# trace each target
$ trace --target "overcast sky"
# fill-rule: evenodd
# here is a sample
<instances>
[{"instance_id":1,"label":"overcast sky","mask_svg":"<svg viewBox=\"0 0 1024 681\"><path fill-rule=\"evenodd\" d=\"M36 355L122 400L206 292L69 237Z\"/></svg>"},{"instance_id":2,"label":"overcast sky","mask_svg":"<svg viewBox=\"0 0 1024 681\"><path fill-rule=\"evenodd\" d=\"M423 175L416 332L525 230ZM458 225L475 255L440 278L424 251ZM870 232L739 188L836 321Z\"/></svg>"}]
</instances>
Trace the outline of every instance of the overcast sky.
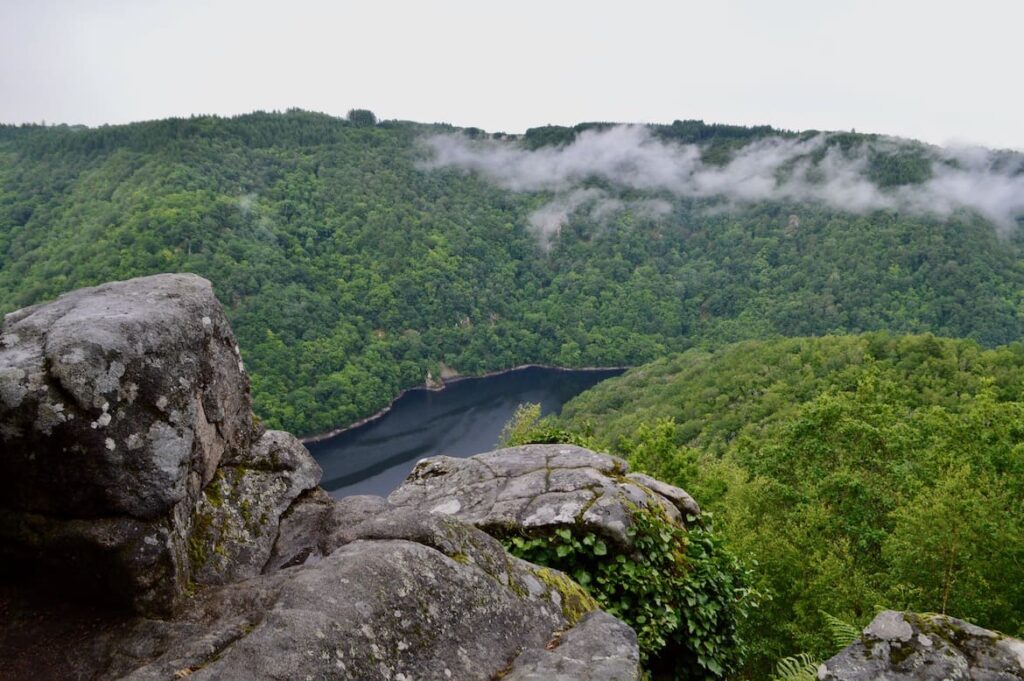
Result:
<instances>
[{"instance_id":1,"label":"overcast sky","mask_svg":"<svg viewBox=\"0 0 1024 681\"><path fill-rule=\"evenodd\" d=\"M417 2L298 0L274 3L249 0L0 0L0 122L117 123L199 113L231 114L296 107L343 115L352 107L370 108L380 116L518 132L535 125L595 120L658 122L697 117L707 121L890 133L940 143L972 143L1024 149L1021 30L1024 25L1024 3L1017 0L895 0L864 2L833 0L665 1L573 2L553 0L512 2L421 0Z\"/></svg>"}]
</instances>

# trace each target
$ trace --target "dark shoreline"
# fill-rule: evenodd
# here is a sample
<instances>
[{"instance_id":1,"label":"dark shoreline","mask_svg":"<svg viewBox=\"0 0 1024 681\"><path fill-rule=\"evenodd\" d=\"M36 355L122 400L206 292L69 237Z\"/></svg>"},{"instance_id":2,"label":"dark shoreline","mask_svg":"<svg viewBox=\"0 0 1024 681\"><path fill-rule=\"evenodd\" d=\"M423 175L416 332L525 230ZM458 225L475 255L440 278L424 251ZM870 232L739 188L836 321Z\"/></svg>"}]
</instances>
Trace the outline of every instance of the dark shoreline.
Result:
<instances>
[{"instance_id":1,"label":"dark shoreline","mask_svg":"<svg viewBox=\"0 0 1024 681\"><path fill-rule=\"evenodd\" d=\"M384 408L347 426L322 433L301 437L300 441L304 444L316 443L332 438L345 432L365 425L382 417L391 411L395 403L408 393L415 391L426 391L437 392L442 391L449 384L469 379L486 378L534 368L538 368L566 372L579 372L594 371L627 370L633 367L625 366L597 367L565 367L541 364L523 364L510 368L472 375L459 375L443 381L443 386L435 388L429 387L425 384L404 389Z\"/></svg>"}]
</instances>

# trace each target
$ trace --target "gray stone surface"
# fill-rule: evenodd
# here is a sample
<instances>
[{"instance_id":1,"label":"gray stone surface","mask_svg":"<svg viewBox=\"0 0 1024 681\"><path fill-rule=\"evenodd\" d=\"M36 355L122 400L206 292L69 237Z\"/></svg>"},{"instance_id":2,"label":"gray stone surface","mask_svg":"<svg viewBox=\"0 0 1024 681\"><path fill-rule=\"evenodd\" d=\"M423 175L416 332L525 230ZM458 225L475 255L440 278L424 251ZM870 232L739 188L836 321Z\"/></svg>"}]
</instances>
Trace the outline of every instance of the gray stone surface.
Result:
<instances>
[{"instance_id":1,"label":"gray stone surface","mask_svg":"<svg viewBox=\"0 0 1024 681\"><path fill-rule=\"evenodd\" d=\"M921 615L884 610L865 629L860 639L820 666L818 676L821 681L904 681L928 679L942 680L1013 681L1024 679L1024 641L1010 638L952 617L941 615Z\"/></svg>"},{"instance_id":2,"label":"gray stone surface","mask_svg":"<svg viewBox=\"0 0 1024 681\"><path fill-rule=\"evenodd\" d=\"M314 562L329 552L325 548L335 517L335 510L339 503L331 499L327 493L319 488L315 489L301 495L281 517L277 537L268 560L264 567L264 573ZM371 497L385 504L384 500L378 497Z\"/></svg>"},{"instance_id":3,"label":"gray stone surface","mask_svg":"<svg viewBox=\"0 0 1024 681\"><path fill-rule=\"evenodd\" d=\"M626 461L571 445L526 445L485 453L465 459L440 456L422 460L403 484L387 498L392 505L415 508L430 514L453 515L498 536L514 532L548 531L567 526L575 526L601 534L623 549L631 546L628 529L632 526L635 508L658 508L677 523L682 519L677 503L684 503L690 496L683 491L659 482L664 495L652 489L646 476L628 477Z\"/></svg>"},{"instance_id":4,"label":"gray stone surface","mask_svg":"<svg viewBox=\"0 0 1024 681\"><path fill-rule=\"evenodd\" d=\"M251 414L249 385L232 332L208 281L194 275L160 275L77 290L48 303L8 313L0 329L0 559L35 572L51 572L58 581L83 581L82 589L104 591L146 613L167 613L179 604L189 583L205 575L193 575L191 558L204 550L193 531L196 505L225 462L240 466L252 455L252 443L259 434ZM237 482L252 495L257 481L242 479Z\"/></svg>"},{"instance_id":5,"label":"gray stone surface","mask_svg":"<svg viewBox=\"0 0 1024 681\"><path fill-rule=\"evenodd\" d=\"M698 519L702 513L698 504L688 492L642 473L630 473L625 476L667 499L682 513L684 518L688 515Z\"/></svg>"},{"instance_id":6,"label":"gray stone surface","mask_svg":"<svg viewBox=\"0 0 1024 681\"><path fill-rule=\"evenodd\" d=\"M389 509L348 529L343 545L316 561L202 593L187 616L174 621L137 620L102 638L93 648L104 651L97 662L107 676L135 679L167 679L183 674L195 679L491 679L508 668L524 649L540 649L596 605L563 575L510 557L496 540L457 519L427 516L405 509ZM600 657L596 632L617 631L604 652L630 660L638 655L630 630L608 615L599 627L568 649L580 657L595 657L586 667L608 667L613 662Z\"/></svg>"},{"instance_id":7,"label":"gray stone surface","mask_svg":"<svg viewBox=\"0 0 1024 681\"><path fill-rule=\"evenodd\" d=\"M279 533L280 518L300 494L317 487L322 471L299 440L289 433L268 430L255 444L250 455L231 457L218 469L210 483L206 486L193 514L192 535L190 541L193 581L204 584L222 584L255 576L262 573L269 560Z\"/></svg>"},{"instance_id":8,"label":"gray stone surface","mask_svg":"<svg viewBox=\"0 0 1024 681\"><path fill-rule=\"evenodd\" d=\"M636 634L620 620L602 611L586 614L575 627L556 639L544 649L533 648L523 652L516 660L507 676L503 677L505 681L640 681L641 671Z\"/></svg>"},{"instance_id":9,"label":"gray stone surface","mask_svg":"<svg viewBox=\"0 0 1024 681\"><path fill-rule=\"evenodd\" d=\"M145 520L158 518L210 480L224 454L246 450L253 437L248 385L234 338L208 281L193 275L159 275L75 291L48 303L8 313L0 329L0 433L4 450L0 462L0 498L7 509L84 518L123 515Z\"/></svg>"}]
</instances>

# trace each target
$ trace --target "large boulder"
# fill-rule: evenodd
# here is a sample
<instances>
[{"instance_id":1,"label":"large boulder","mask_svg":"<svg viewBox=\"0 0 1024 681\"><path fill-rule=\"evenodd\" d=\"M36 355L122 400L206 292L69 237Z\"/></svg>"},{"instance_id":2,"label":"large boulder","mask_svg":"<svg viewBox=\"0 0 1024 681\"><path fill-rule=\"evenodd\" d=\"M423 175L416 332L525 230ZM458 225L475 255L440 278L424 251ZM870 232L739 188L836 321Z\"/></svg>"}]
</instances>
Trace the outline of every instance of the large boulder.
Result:
<instances>
[{"instance_id":1,"label":"large boulder","mask_svg":"<svg viewBox=\"0 0 1024 681\"><path fill-rule=\"evenodd\" d=\"M204 491L220 476L219 485L252 491L254 479L237 471L268 469L253 446L260 434L252 418L248 380L231 330L209 282L195 275L177 274L141 278L74 291L51 302L6 314L0 333L0 558L9 569L52 575L49 581L126 602L142 613L166 613L176 608L192 582L210 577L219 582L223 568L193 571L193 564L205 555L207 535L231 552L233 539L221 537L202 524ZM302 489L315 486L320 475L305 450L306 463L296 464L305 471L272 491L264 489L252 510L272 522Z\"/></svg>"},{"instance_id":2,"label":"large boulder","mask_svg":"<svg viewBox=\"0 0 1024 681\"><path fill-rule=\"evenodd\" d=\"M906 681L928 679L942 680L1017 681L1024 679L1024 642L945 615L925 615L884 610L865 629L860 639L820 666L817 677L822 681Z\"/></svg>"},{"instance_id":3,"label":"large boulder","mask_svg":"<svg viewBox=\"0 0 1024 681\"><path fill-rule=\"evenodd\" d=\"M87 639L76 640L77 650L67 666L53 669L52 678L70 678L69 665L80 678L158 680L178 678L211 679L490 679L548 656L544 648L552 649L594 678L620 678L603 672L637 667L638 653L632 631L608 615L574 634L573 626L597 605L565 575L510 557L495 539L455 519L384 507L381 512L348 524L336 539L342 543L324 557L237 583L202 590L182 615L170 621L135 617L106 627ZM69 653L47 641L51 653L46 661L5 658L0 631L0 661L8 671L35 670L36 678L52 659ZM38 617L25 623L15 618L16 625L38 626ZM31 632L21 632L19 641L32 641ZM614 634L602 648L598 637Z\"/></svg>"},{"instance_id":4,"label":"large boulder","mask_svg":"<svg viewBox=\"0 0 1024 681\"><path fill-rule=\"evenodd\" d=\"M309 678L390 679L492 679L524 649L542 648L559 632L571 627L581 615L597 605L567 578L508 556L498 542L469 526L450 519L428 518L421 514L399 510L378 514L349 530L345 543L315 563L277 573L285 578L258 625L226 649L192 662L196 679ZM130 678L149 678L147 667ZM168 678L158 662L156 678Z\"/></svg>"},{"instance_id":5,"label":"large boulder","mask_svg":"<svg viewBox=\"0 0 1024 681\"><path fill-rule=\"evenodd\" d=\"M548 533L567 527L593 532L610 540L623 551L633 548L630 532L637 510L656 509L675 522L697 521L700 509L686 492L646 476L629 474L625 460L572 445L525 445L485 453L464 459L441 456L421 460L403 484L387 498L395 506L416 508L422 512L454 516L497 536L519 533Z\"/></svg>"},{"instance_id":6,"label":"large boulder","mask_svg":"<svg viewBox=\"0 0 1024 681\"><path fill-rule=\"evenodd\" d=\"M5 449L0 462L0 495L6 508L47 515L86 518L124 516L145 520L156 519L211 480L223 455L248 449L254 435L247 378L231 330L208 281L193 275L160 275L77 290L48 303L7 314L0 329L0 430Z\"/></svg>"}]
</instances>

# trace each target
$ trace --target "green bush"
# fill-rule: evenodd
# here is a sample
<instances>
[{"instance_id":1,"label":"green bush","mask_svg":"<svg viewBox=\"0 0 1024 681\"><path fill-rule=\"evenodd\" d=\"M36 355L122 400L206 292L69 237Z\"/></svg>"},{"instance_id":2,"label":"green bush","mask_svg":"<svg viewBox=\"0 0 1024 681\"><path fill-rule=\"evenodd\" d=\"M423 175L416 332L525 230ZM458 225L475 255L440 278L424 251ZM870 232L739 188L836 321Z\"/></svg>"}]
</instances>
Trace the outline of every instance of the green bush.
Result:
<instances>
[{"instance_id":1,"label":"green bush","mask_svg":"<svg viewBox=\"0 0 1024 681\"><path fill-rule=\"evenodd\" d=\"M634 509L635 524L628 531L635 550L630 554L619 553L593 532L563 528L550 535L506 537L507 550L525 560L561 570L572 576L598 601L602 608L626 621L637 633L645 666L660 678L721 678L740 669L746 656L746 646L737 632L759 600L759 596L750 586L750 572L722 544L710 525L710 514L704 514L703 523L686 530L652 509ZM577 433L557 427L551 419L540 419L540 404L521 404L501 433L501 445L564 443L594 448L588 427ZM690 515L687 520L692 523L698 520Z\"/></svg>"},{"instance_id":2,"label":"green bush","mask_svg":"<svg viewBox=\"0 0 1024 681\"><path fill-rule=\"evenodd\" d=\"M593 443L585 427L582 432L573 432L554 426L550 419L541 419L541 408L539 403L525 403L518 406L512 418L504 427L499 438L499 444L503 447L509 447L530 444L573 444L588 448L593 448Z\"/></svg>"},{"instance_id":3,"label":"green bush","mask_svg":"<svg viewBox=\"0 0 1024 681\"><path fill-rule=\"evenodd\" d=\"M561 570L574 577L598 602L603 609L625 620L638 634L644 666L659 678L722 678L738 670L744 662L745 646L737 632L751 609L756 606L758 596L749 586L749 572L723 546L709 526L696 526L687 530L669 521L658 511L636 509L635 524L629 531L635 550L631 553L618 553L593 532L563 528L550 535L508 537L505 543L510 552L526 560Z\"/></svg>"}]
</instances>

